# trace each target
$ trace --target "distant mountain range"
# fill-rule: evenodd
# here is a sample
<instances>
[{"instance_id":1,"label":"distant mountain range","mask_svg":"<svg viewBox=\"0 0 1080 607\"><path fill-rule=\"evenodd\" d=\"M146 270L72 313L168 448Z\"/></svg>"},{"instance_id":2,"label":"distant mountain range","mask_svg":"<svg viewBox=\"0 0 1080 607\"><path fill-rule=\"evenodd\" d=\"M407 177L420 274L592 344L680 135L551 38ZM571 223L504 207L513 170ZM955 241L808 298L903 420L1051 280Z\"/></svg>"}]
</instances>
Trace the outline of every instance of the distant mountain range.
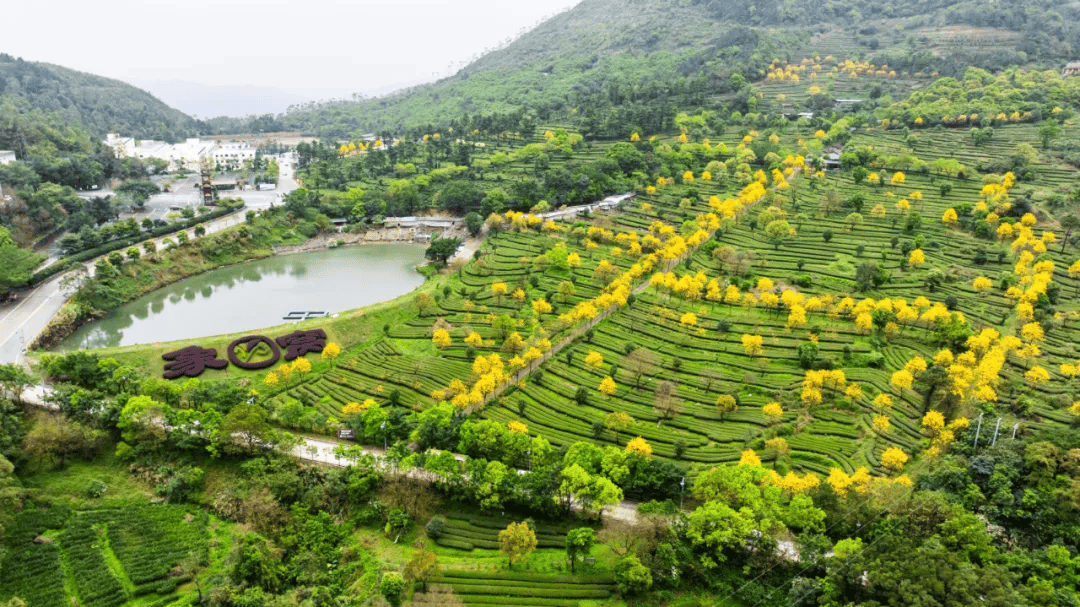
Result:
<instances>
[{"instance_id":1,"label":"distant mountain range","mask_svg":"<svg viewBox=\"0 0 1080 607\"><path fill-rule=\"evenodd\" d=\"M761 80L773 59L795 60L808 55L834 55L839 59L866 60L905 73L959 75L970 66L994 70L1016 65L1056 68L1080 56L1080 0L1016 0L1006 3L977 0L911 0L897 4L852 0L807 3L794 0L583 0L579 5L544 22L504 48L486 54L452 76L429 84L403 84L388 96L354 98L348 90L304 91L257 85L206 85L173 80L139 82L148 92L122 82L43 63L34 63L0 53L0 97L24 97L33 108L62 114L98 136L112 130L140 138L173 140L198 133L289 130L329 137L356 137L363 133L441 128L470 116L517 115L544 122L577 122L587 136L620 137L629 125L653 132L673 115L672 108L708 108L747 111L747 107L729 107L734 94L747 106L746 83Z\"/></svg>"},{"instance_id":2,"label":"distant mountain range","mask_svg":"<svg viewBox=\"0 0 1080 607\"><path fill-rule=\"evenodd\" d=\"M312 96L286 91L276 87L252 85L211 85L179 80L136 80L132 83L144 89L171 106L189 114L203 119L221 116L240 117L249 115L282 114L291 106L321 99L346 98L351 94L344 90L334 91L326 90Z\"/></svg>"},{"instance_id":3,"label":"distant mountain range","mask_svg":"<svg viewBox=\"0 0 1080 607\"><path fill-rule=\"evenodd\" d=\"M819 3L784 0L584 0L574 8L544 22L502 49L486 54L451 77L375 99L325 103L292 112L283 119L284 128L337 137L354 137L367 132L415 130L443 127L468 115L521 113L548 122L609 122L651 127L653 108L667 103L683 108L713 107L718 97L737 93L745 83L763 79L772 59L793 60L818 54L871 62L909 73L960 75L969 65L997 71L1011 65L1057 68L1080 55L1080 0L1016 0L1007 3L978 0L908 0L897 4L864 0L831 0Z\"/></svg>"},{"instance_id":4,"label":"distant mountain range","mask_svg":"<svg viewBox=\"0 0 1080 607\"><path fill-rule=\"evenodd\" d=\"M6 97L26 99L31 108L63 115L69 123L78 122L92 135L100 137L110 131L118 131L130 136L146 139L174 140L195 134L201 129L194 119L182 112L169 106L149 93L124 82L45 63L31 62L0 52L0 100Z\"/></svg>"}]
</instances>

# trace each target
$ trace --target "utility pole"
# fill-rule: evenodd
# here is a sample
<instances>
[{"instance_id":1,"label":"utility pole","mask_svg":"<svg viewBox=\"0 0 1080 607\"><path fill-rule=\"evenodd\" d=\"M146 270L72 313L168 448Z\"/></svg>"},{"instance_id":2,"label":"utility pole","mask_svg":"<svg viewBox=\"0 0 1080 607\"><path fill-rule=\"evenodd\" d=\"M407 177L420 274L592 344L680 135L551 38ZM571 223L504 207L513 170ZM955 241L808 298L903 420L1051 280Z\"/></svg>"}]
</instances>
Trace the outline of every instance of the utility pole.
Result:
<instances>
[{"instance_id":1,"label":"utility pole","mask_svg":"<svg viewBox=\"0 0 1080 607\"><path fill-rule=\"evenodd\" d=\"M981 429L981 423L985 412L981 412L979 417L977 421L977 428L976 433L973 444L973 447L977 447L979 436Z\"/></svg>"}]
</instances>

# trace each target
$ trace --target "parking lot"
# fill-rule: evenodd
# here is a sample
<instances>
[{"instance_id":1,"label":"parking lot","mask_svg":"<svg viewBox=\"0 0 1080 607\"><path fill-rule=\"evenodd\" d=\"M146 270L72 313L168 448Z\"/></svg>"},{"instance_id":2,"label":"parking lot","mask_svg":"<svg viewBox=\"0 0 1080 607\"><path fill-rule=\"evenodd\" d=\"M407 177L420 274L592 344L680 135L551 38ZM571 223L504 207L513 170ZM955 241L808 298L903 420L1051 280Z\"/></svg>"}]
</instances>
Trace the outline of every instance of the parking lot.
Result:
<instances>
[{"instance_id":1,"label":"parking lot","mask_svg":"<svg viewBox=\"0 0 1080 607\"><path fill-rule=\"evenodd\" d=\"M185 177L173 180L170 191L153 195L146 203L144 210L131 213L122 213L120 219L134 218L138 221L148 218L153 220L164 219L169 213L177 213L188 207L193 209L203 205L200 187L200 176L195 172ZM254 185L245 186L244 190L224 190L219 192L219 198L234 197L243 199L248 208L258 210L281 204L281 198L297 188L294 179L293 157L290 153L278 157L279 169L279 182L276 190L264 191L256 190ZM94 195L108 195L108 191L93 192ZM160 185L167 177L154 180Z\"/></svg>"}]
</instances>

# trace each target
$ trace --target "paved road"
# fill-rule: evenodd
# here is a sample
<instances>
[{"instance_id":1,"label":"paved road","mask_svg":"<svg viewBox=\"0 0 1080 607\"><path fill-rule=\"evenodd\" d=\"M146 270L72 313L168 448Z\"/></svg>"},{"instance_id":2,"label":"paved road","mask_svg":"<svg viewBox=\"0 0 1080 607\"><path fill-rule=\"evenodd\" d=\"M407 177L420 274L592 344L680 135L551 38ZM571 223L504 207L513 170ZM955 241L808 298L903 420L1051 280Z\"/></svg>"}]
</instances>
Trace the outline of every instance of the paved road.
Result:
<instances>
[{"instance_id":1,"label":"paved road","mask_svg":"<svg viewBox=\"0 0 1080 607\"><path fill-rule=\"evenodd\" d=\"M303 443L294 450L294 456L300 459L326 465L342 467L352 465L352 461L339 457L335 451L337 447L344 445L350 447L360 446L352 443L340 443L327 440L304 437ZM637 502L624 501L614 505L606 507L603 512L604 518L635 524L637 520ZM409 477L431 482L436 480L433 474L422 469L413 469L406 472ZM380 458L383 454L383 450L378 448L361 447L362 452ZM580 504L573 504L573 510L580 510ZM518 470L518 474L525 474L525 470Z\"/></svg>"},{"instance_id":2,"label":"paved road","mask_svg":"<svg viewBox=\"0 0 1080 607\"><path fill-rule=\"evenodd\" d=\"M45 327L72 294L61 290L63 277L71 273L63 273L34 288L20 293L16 303L0 306L0 363L24 362L24 350ZM236 192L248 203L248 208L263 209L277 203L279 193L284 195L297 188L294 179L294 161L291 154L279 160L281 174L279 192ZM205 222L207 233L213 233L244 222L244 211ZM190 177L182 183L187 183L194 179L196 189L190 193L160 194L154 197L191 196L195 207L200 196L197 190L197 179ZM86 265L88 274L92 275L95 260L89 260ZM160 249L168 235L154 240ZM94 191L93 195L105 195L100 191ZM155 208L168 205L154 203ZM161 212L152 208L147 213Z\"/></svg>"},{"instance_id":3,"label":"paved road","mask_svg":"<svg viewBox=\"0 0 1080 607\"><path fill-rule=\"evenodd\" d=\"M21 294L17 302L0 307L0 363L22 362L23 350L38 335L67 299L67 294L62 293L60 288L61 277L57 276L34 289Z\"/></svg>"},{"instance_id":4,"label":"paved road","mask_svg":"<svg viewBox=\"0 0 1080 607\"><path fill-rule=\"evenodd\" d=\"M20 293L16 303L0 306L0 363L24 363L24 350L45 327L61 308L72 293L61 288L64 278L73 272L65 272L56 276L32 289ZM213 233L244 222L244 210L239 211L204 223L208 234ZM88 261L85 265L87 275L93 275L96 258ZM164 239L175 236L171 234L154 239L157 246L162 249Z\"/></svg>"},{"instance_id":5,"label":"paved road","mask_svg":"<svg viewBox=\"0 0 1080 607\"><path fill-rule=\"evenodd\" d=\"M169 192L156 194L147 201L145 209L137 212L121 214L121 219L134 218L140 222L145 218L164 219L168 214L178 212L175 207L186 208L195 208L203 205L199 175L194 173L174 181ZM249 209L263 209L280 204L280 198L297 188L294 165L296 159L291 152L277 157L279 165L279 183L277 189L272 191L260 191L253 189L222 192L222 196L237 197L243 199ZM98 195L106 195L96 191L87 194Z\"/></svg>"}]
</instances>

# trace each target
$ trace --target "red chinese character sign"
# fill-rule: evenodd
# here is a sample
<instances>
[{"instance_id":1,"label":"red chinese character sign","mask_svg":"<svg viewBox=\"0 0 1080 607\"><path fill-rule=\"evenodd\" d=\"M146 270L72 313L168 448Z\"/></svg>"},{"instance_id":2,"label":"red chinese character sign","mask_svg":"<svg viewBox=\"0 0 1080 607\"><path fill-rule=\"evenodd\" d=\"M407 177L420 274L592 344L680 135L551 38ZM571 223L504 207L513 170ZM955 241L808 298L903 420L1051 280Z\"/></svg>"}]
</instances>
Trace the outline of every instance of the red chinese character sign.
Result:
<instances>
[{"instance_id":1,"label":"red chinese character sign","mask_svg":"<svg viewBox=\"0 0 1080 607\"><path fill-rule=\"evenodd\" d=\"M190 346L183 349L163 354L162 358L167 361L173 361L166 364L163 378L172 379L182 376L197 377L208 367L221 370L227 366L227 361L217 359L217 349L208 349L197 346Z\"/></svg>"},{"instance_id":2,"label":"red chinese character sign","mask_svg":"<svg viewBox=\"0 0 1080 607\"><path fill-rule=\"evenodd\" d=\"M297 330L292 333L277 338L277 344L286 349L285 360L290 361L311 352L322 352L326 344L327 337L324 331L319 329L308 331Z\"/></svg>"},{"instance_id":3,"label":"red chinese character sign","mask_svg":"<svg viewBox=\"0 0 1080 607\"><path fill-rule=\"evenodd\" d=\"M167 363L164 368L163 378L174 379L182 376L196 377L202 374L207 367L220 370L226 368L230 362L237 367L248 370L256 370L270 367L282 357L283 348L285 361L291 361L310 352L322 352L327 343L326 333L322 329L300 330L281 336L274 340L264 336L254 335L239 338L230 343L225 354L229 361L218 359L216 349L191 346L163 354L162 357Z\"/></svg>"},{"instance_id":4,"label":"red chinese character sign","mask_svg":"<svg viewBox=\"0 0 1080 607\"><path fill-rule=\"evenodd\" d=\"M227 354L232 365L249 370L255 370L269 367L277 361L280 355L280 351L274 341L264 336L246 336L233 341L228 347ZM260 361L253 362L249 359L257 352L259 347L264 344L270 348L270 357ZM245 361L240 359L236 351L237 346L244 346L247 355L249 360Z\"/></svg>"}]
</instances>

